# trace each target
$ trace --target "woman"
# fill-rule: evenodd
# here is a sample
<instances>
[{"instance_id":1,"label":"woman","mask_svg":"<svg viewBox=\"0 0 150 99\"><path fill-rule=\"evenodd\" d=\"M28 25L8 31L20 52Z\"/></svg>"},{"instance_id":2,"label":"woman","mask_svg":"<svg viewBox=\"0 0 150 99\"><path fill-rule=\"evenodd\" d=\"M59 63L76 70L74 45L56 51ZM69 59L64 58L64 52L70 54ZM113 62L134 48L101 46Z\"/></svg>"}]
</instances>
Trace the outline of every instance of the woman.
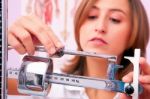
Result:
<instances>
[{"instance_id":1,"label":"woman","mask_svg":"<svg viewBox=\"0 0 150 99\"><path fill-rule=\"evenodd\" d=\"M132 56L135 48L140 48L141 50L142 58L140 59L140 63L142 75L140 75L139 80L145 91L140 95L141 99L147 99L150 92L150 69L149 64L145 61L146 47L149 38L149 34L148 21L146 16L145 11L140 1L141 0L82 0L82 1L79 8L76 14L75 21L75 38L78 46L78 50L95 52L103 54L107 54L116 55L118 59L117 63L124 65L124 68L117 73L117 79L122 79L123 76L123 82L132 82L132 77L133 77L131 64L130 64L123 59L123 56L128 56L128 55ZM21 54L27 53L32 55L34 52L34 46L40 42L45 48L50 55L54 54L60 48L64 47L57 37L56 37L51 29L43 23L35 16L25 16L16 21L9 29L8 39L8 43L14 48ZM68 73L80 74L86 76L101 78L106 78L107 64L108 64L107 60L103 59L93 58L87 57L83 58L79 57L75 57L69 65L71 66L65 66L61 71ZM102 90L98 90L89 88L86 88L85 91L86 94L89 99L101 99L99 98L107 99L111 99L115 97L117 93ZM127 99L132 97L127 96L124 94L119 94L120 99Z\"/></svg>"}]
</instances>

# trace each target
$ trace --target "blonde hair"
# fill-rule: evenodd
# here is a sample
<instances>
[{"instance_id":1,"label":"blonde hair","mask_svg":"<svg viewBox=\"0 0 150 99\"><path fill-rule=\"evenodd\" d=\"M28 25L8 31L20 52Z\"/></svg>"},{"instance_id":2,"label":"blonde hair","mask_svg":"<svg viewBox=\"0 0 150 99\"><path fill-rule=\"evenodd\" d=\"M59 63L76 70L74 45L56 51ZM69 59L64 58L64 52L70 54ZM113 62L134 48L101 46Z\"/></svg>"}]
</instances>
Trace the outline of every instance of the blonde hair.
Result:
<instances>
[{"instance_id":1,"label":"blonde hair","mask_svg":"<svg viewBox=\"0 0 150 99\"><path fill-rule=\"evenodd\" d=\"M148 19L144 8L140 0L129 0L130 6L132 13L132 32L129 42L129 44L128 48L124 51L123 56L132 56L134 53L134 49L137 48L141 49L141 56L145 57L146 53L146 48L149 38L149 28ZM89 9L94 5L97 0L82 0L82 1L76 13L74 22L75 28L75 39L78 46L78 50L82 50L80 46L79 39L79 34L80 28L85 21L86 20ZM83 69L83 61L84 59L77 56L70 60L70 63L72 63L67 65L69 66L65 66L65 68L63 70L64 72L69 73L75 73L77 71L81 71L81 69ZM127 69L125 69L130 67L130 65L125 63L127 62L122 58L121 64L126 66L125 67L121 72L123 71L127 71ZM124 74L123 72L122 74Z\"/></svg>"}]
</instances>

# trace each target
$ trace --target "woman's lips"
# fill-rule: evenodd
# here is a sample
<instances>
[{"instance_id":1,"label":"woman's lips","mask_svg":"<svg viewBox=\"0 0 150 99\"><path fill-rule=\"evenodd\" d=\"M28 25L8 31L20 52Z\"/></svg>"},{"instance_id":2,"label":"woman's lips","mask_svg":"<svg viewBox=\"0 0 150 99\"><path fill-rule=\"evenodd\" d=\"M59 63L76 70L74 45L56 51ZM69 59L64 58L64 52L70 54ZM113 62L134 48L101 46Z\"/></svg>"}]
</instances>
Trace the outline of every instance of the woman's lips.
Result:
<instances>
[{"instance_id":1,"label":"woman's lips","mask_svg":"<svg viewBox=\"0 0 150 99\"><path fill-rule=\"evenodd\" d=\"M95 37L93 38L89 41L95 44L100 46L109 44L104 40L103 39L98 37Z\"/></svg>"}]
</instances>

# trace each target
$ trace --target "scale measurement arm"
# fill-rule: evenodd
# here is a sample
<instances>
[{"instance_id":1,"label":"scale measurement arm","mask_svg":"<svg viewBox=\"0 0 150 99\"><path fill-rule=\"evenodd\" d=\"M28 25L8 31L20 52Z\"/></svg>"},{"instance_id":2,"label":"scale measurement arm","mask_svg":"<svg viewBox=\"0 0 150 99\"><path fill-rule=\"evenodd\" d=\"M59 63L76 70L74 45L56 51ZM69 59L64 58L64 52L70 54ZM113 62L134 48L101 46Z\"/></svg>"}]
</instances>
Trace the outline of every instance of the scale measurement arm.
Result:
<instances>
[{"instance_id":1,"label":"scale measurement arm","mask_svg":"<svg viewBox=\"0 0 150 99\"><path fill-rule=\"evenodd\" d=\"M118 92L125 93L125 84L128 85L130 84L126 83L116 80L112 80L100 79L88 77L82 76L71 75L65 74L60 74L54 73L50 75L47 75L47 80L51 83L60 84L73 86L84 87L89 88L100 89L112 91Z\"/></svg>"},{"instance_id":2,"label":"scale measurement arm","mask_svg":"<svg viewBox=\"0 0 150 99\"><path fill-rule=\"evenodd\" d=\"M128 83L123 82L118 80L111 80L96 78L81 76L76 75L64 74L53 73L51 74L46 74L46 79L45 81L49 83L47 84L53 84L51 83L58 84L73 86L89 88L92 88L100 90L114 91L117 92L125 93L129 95L131 95L134 91L133 87ZM20 70L15 70L9 69L8 72L8 77L11 78L18 79L19 71ZM31 80L32 76L32 75L28 74L26 79L29 81L29 80ZM37 81L36 82L34 78L34 81L31 81L29 82L34 82L38 83L39 82L43 82L39 80ZM127 90L132 91L132 93L127 91ZM127 88L131 88L131 90L129 89ZM30 85L32 85L31 83Z\"/></svg>"}]
</instances>

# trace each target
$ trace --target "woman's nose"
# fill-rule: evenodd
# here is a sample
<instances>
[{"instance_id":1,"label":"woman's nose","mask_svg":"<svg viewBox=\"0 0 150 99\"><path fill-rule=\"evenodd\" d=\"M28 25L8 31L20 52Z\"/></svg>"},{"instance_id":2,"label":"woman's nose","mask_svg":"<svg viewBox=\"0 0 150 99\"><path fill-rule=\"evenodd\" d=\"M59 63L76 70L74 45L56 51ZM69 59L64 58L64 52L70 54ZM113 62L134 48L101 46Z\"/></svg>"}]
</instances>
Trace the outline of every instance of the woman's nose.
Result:
<instances>
[{"instance_id":1,"label":"woman's nose","mask_svg":"<svg viewBox=\"0 0 150 99\"><path fill-rule=\"evenodd\" d=\"M107 29L105 20L99 20L101 21L97 21L97 23L96 23L94 31L98 33L103 33L103 34L107 32Z\"/></svg>"}]
</instances>

